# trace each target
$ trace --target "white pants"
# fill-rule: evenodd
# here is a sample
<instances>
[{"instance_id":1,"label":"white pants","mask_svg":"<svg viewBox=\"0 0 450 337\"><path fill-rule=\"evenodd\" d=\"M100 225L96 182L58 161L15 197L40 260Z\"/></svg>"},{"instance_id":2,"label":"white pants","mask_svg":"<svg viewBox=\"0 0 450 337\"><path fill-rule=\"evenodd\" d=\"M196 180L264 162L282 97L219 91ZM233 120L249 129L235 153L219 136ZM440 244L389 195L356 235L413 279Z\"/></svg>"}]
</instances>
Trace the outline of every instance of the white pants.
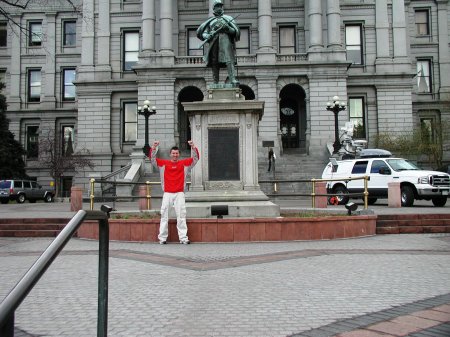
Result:
<instances>
[{"instance_id":1,"label":"white pants","mask_svg":"<svg viewBox=\"0 0 450 337\"><path fill-rule=\"evenodd\" d=\"M179 240L182 241L188 240L187 231L186 216L185 197L184 192L171 193L165 192L163 196L161 208L161 217L159 233L158 238L161 241L166 241L168 236L168 230L169 210L170 206L173 206L176 213L177 219L177 227Z\"/></svg>"}]
</instances>

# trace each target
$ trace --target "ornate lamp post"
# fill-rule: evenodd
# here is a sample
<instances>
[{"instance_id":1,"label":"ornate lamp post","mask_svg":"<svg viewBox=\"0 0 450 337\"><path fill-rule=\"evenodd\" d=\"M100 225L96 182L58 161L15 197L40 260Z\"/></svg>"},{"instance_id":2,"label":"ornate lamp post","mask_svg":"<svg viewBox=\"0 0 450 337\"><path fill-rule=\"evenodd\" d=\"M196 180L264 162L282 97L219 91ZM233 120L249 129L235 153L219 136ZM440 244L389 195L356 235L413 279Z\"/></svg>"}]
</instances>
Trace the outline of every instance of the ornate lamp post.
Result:
<instances>
[{"instance_id":1,"label":"ornate lamp post","mask_svg":"<svg viewBox=\"0 0 450 337\"><path fill-rule=\"evenodd\" d=\"M152 103L148 100L146 100L142 103L145 105L141 106L143 107L139 106L137 111L139 115L143 115L145 118L145 144L143 148L144 155L148 155L150 147L149 143L148 124L148 120L150 115L152 115L156 114L156 107L154 106L153 105L150 109L150 103Z\"/></svg>"},{"instance_id":2,"label":"ornate lamp post","mask_svg":"<svg viewBox=\"0 0 450 337\"><path fill-rule=\"evenodd\" d=\"M344 102L340 102L338 96L334 96L333 98L333 102L327 102L327 108L325 108L329 111L331 111L334 113L335 133L335 141L333 145L334 151L333 149L333 154L335 154L339 152L340 146L339 134L338 125L338 113L346 109L346 103Z\"/></svg>"}]
</instances>

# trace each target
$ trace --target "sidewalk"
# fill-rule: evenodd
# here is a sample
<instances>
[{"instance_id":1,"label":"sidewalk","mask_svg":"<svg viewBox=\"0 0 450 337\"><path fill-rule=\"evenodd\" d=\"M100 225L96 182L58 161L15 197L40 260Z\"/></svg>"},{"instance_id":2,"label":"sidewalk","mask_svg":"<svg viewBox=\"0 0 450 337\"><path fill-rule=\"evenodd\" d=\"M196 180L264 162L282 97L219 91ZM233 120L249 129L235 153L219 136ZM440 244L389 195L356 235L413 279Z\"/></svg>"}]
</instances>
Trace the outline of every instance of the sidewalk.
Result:
<instances>
[{"instance_id":1,"label":"sidewalk","mask_svg":"<svg viewBox=\"0 0 450 337\"><path fill-rule=\"evenodd\" d=\"M403 234L328 241L209 244L205 243L192 245L110 242L109 306L108 337L283 337L366 337L396 336L427 337L450 337L450 234ZM16 312L16 336L79 337L96 336L98 241L72 239ZM45 238L0 238L0 299L4 297L52 240Z\"/></svg>"}]
</instances>

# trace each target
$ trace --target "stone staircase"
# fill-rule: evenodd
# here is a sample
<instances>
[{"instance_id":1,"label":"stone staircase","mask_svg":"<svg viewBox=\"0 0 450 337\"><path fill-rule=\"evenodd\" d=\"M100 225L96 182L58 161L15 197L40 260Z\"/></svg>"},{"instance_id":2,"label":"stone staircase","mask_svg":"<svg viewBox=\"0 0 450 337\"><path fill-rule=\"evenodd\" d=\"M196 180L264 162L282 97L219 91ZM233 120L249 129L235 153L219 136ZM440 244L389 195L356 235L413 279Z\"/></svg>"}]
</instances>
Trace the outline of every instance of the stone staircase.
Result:
<instances>
[{"instance_id":1,"label":"stone staircase","mask_svg":"<svg viewBox=\"0 0 450 337\"><path fill-rule=\"evenodd\" d=\"M313 178L321 178L322 172L328 161L315 158L312 158L306 154L290 153L286 153L283 155L277 157L275 169L275 175L272 171L267 173L268 165L267 160L259 163L259 179L261 188L263 192L270 195L274 194L273 188L273 184L263 182L270 180L288 180L293 182L278 183L277 188L277 194L310 194L312 189L312 185L309 181ZM295 180L308 180L308 182L295 182ZM293 196L290 198L298 198L301 196ZM284 199L289 198L288 196L283 196Z\"/></svg>"},{"instance_id":2,"label":"stone staircase","mask_svg":"<svg viewBox=\"0 0 450 337\"><path fill-rule=\"evenodd\" d=\"M56 237L70 220L65 218L18 218L14 219L0 219L0 237Z\"/></svg>"},{"instance_id":3,"label":"stone staircase","mask_svg":"<svg viewBox=\"0 0 450 337\"><path fill-rule=\"evenodd\" d=\"M401 234L424 233L450 233L450 214L409 214L387 215L380 214L377 219L376 230L376 234Z\"/></svg>"},{"instance_id":4,"label":"stone staircase","mask_svg":"<svg viewBox=\"0 0 450 337\"><path fill-rule=\"evenodd\" d=\"M282 156L278 156L276 161L275 176L275 180L310 180L313 178L321 178L322 172L328 160L324 161L319 159L312 158L306 154L292 153L286 153ZM288 182L278 184L278 194L307 194L311 193L311 182ZM274 177L273 171L267 173L268 164L267 160L259 160L258 167L260 181L272 181ZM155 169L153 173L147 173L139 178L139 182L143 183L148 180L153 182L161 180L159 173ZM260 182L261 190L267 194L273 194L273 183L268 183ZM152 197L162 197L162 191L160 185L152 185ZM137 186L133 192L134 195L138 195ZM299 196L293 196L290 198L299 198ZM285 199L290 197L283 196Z\"/></svg>"}]
</instances>

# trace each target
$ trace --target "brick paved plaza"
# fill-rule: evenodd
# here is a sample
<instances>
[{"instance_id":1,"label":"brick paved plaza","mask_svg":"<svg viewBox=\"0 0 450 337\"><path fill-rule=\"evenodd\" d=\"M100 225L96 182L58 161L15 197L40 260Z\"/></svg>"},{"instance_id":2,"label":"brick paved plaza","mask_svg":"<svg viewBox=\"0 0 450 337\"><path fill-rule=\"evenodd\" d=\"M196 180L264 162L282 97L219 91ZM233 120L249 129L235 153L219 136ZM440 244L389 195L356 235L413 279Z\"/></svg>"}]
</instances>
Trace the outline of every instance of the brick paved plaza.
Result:
<instances>
[{"instance_id":1,"label":"brick paved plaza","mask_svg":"<svg viewBox=\"0 0 450 337\"><path fill-rule=\"evenodd\" d=\"M163 246L152 243L110 243L109 336L199 336L253 336L258 337L299 336L422 336L450 336L450 234L415 234L411 235L381 235L364 238L328 241L300 242L168 245ZM98 241L73 239L16 312L16 336L96 336L98 248ZM0 298L4 297L48 245L51 239L27 238L0 238Z\"/></svg>"}]
</instances>

